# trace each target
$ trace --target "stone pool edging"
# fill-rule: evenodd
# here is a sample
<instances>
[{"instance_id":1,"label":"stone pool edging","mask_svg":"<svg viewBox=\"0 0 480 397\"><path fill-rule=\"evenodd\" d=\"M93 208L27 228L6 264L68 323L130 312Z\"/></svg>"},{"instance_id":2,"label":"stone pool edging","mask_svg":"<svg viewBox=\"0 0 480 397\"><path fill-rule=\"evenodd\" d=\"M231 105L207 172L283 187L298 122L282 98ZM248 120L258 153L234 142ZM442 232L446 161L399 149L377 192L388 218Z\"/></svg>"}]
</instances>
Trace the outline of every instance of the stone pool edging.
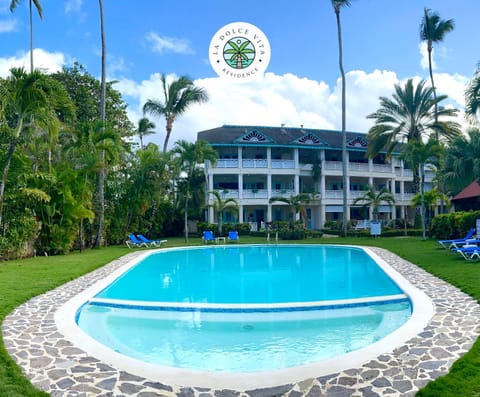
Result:
<instances>
[{"instance_id":1,"label":"stone pool edging","mask_svg":"<svg viewBox=\"0 0 480 397\"><path fill-rule=\"evenodd\" d=\"M140 251L131 253L79 278L24 303L7 316L2 325L3 339L8 352L30 380L36 387L58 397L123 396L151 397L155 396L176 397L261 397L285 396L292 397L342 396L365 397L385 395L394 396L413 396L417 390L432 380L446 374L453 363L470 349L480 332L480 306L475 300L454 287L384 249L368 248L384 260L412 284L429 296L434 305L434 315L422 332L395 349L357 367L324 376L304 380L298 383L253 390L215 390L189 385L187 379L184 386L162 384L161 374L155 379L148 379L122 371L87 354L67 340L57 329L54 316L59 307L73 297L146 251Z\"/></svg>"}]
</instances>

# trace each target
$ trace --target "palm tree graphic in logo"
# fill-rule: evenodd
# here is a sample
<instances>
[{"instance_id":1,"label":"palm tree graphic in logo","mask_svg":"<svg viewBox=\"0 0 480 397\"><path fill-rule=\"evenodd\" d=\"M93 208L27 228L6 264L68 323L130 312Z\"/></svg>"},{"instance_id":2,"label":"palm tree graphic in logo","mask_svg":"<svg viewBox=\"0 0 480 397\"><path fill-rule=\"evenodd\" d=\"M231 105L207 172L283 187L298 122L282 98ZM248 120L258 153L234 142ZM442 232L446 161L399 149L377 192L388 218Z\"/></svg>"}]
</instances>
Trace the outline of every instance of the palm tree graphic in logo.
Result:
<instances>
[{"instance_id":1,"label":"palm tree graphic in logo","mask_svg":"<svg viewBox=\"0 0 480 397\"><path fill-rule=\"evenodd\" d=\"M235 69L242 69L246 68L251 65L255 58L255 47L251 41L243 37L234 37L226 43L223 53L224 59L227 64L231 67Z\"/></svg>"}]
</instances>

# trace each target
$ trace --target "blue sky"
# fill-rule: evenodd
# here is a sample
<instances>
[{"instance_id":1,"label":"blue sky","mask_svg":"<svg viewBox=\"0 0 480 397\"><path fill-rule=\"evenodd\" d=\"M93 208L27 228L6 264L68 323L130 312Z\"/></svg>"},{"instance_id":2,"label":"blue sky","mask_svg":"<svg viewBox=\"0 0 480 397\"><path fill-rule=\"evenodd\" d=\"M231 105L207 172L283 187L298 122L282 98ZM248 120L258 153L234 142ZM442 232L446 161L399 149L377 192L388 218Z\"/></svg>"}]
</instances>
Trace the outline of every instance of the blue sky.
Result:
<instances>
[{"instance_id":1,"label":"blue sky","mask_svg":"<svg viewBox=\"0 0 480 397\"><path fill-rule=\"evenodd\" d=\"M194 107L174 125L173 139L195 139L197 131L225 124L285 125L338 129L340 125L339 75L336 23L330 0L244 0L240 3L221 0L138 0L134 2L123 0L104 0L108 59L107 74L109 79L118 81L116 88L120 90L129 104L129 115L135 123L141 115L141 107L148 98L160 98L159 72L173 76L188 75L209 92L211 100L207 105ZM366 132L372 123L364 117L377 109L379 95L390 95L395 84L410 78L428 78L424 49L420 46L419 29L424 7L437 11L443 19L455 19L455 30L447 35L442 43L434 47L435 78L439 91L450 96L452 105L462 109L464 86L472 76L480 59L477 29L480 0L401 0L352 0L351 7L342 11L344 66L347 73L347 127L351 130ZM43 20L34 15L34 52L36 65L52 71L76 61L82 64L96 77L100 74L100 40L98 0L42 0ZM265 77L260 81L240 85L218 78L208 62L208 49L212 36L222 26L238 20L257 25L270 40L271 58ZM0 0L0 76L6 77L11 66L28 65L28 0L22 1L12 15L8 9L11 0ZM158 133L151 139L159 144L164 139L164 120L155 120Z\"/></svg>"}]
</instances>

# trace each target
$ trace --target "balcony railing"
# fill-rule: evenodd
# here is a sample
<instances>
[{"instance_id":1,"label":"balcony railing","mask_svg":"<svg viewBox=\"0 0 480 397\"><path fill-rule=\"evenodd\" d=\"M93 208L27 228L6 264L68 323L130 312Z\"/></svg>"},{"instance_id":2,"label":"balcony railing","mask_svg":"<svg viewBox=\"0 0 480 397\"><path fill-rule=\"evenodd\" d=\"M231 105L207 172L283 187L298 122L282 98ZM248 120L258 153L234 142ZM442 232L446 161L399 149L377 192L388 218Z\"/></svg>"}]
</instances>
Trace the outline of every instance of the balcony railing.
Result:
<instances>
[{"instance_id":1,"label":"balcony railing","mask_svg":"<svg viewBox=\"0 0 480 397\"><path fill-rule=\"evenodd\" d=\"M229 189L227 190L215 189L220 195L221 198L224 199L232 198L237 199L239 198L239 193L238 189L233 189L235 190Z\"/></svg>"},{"instance_id":2,"label":"balcony railing","mask_svg":"<svg viewBox=\"0 0 480 397\"><path fill-rule=\"evenodd\" d=\"M271 193L271 197L290 197L294 195L295 193L293 189L272 189Z\"/></svg>"},{"instance_id":3,"label":"balcony railing","mask_svg":"<svg viewBox=\"0 0 480 397\"><path fill-rule=\"evenodd\" d=\"M266 159L243 159L242 162L242 167L245 168L266 168L268 167L268 163Z\"/></svg>"},{"instance_id":4,"label":"balcony railing","mask_svg":"<svg viewBox=\"0 0 480 397\"><path fill-rule=\"evenodd\" d=\"M351 162L348 166L350 171L369 171L369 164L367 163L360 163Z\"/></svg>"},{"instance_id":5,"label":"balcony railing","mask_svg":"<svg viewBox=\"0 0 480 397\"><path fill-rule=\"evenodd\" d=\"M238 168L239 166L239 164L238 159L218 159L216 163L216 167L219 168Z\"/></svg>"},{"instance_id":6,"label":"balcony railing","mask_svg":"<svg viewBox=\"0 0 480 397\"><path fill-rule=\"evenodd\" d=\"M259 190L253 189L246 189L244 190L243 191L243 198L246 199L264 199L268 198L268 190L266 189L257 189Z\"/></svg>"},{"instance_id":7,"label":"balcony railing","mask_svg":"<svg viewBox=\"0 0 480 397\"><path fill-rule=\"evenodd\" d=\"M294 169L295 167L295 161L293 160L284 160L272 159L271 162L271 168L274 169Z\"/></svg>"}]
</instances>

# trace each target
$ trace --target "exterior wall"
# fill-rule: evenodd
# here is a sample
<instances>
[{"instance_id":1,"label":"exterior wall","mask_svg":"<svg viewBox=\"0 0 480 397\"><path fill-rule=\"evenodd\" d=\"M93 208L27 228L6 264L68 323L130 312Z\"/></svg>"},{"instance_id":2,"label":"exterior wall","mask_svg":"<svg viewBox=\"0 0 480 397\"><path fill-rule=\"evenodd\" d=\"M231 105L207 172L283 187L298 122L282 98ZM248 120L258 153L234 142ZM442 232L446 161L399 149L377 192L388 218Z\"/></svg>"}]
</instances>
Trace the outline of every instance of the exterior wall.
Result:
<instances>
[{"instance_id":1,"label":"exterior wall","mask_svg":"<svg viewBox=\"0 0 480 397\"><path fill-rule=\"evenodd\" d=\"M288 220L291 215L286 204L279 202L268 203L271 197L288 197L302 193L315 193L317 198L306 206L309 214L308 227L312 229L321 229L327 220L343 220L342 162L338 160L338 151L319 149L310 149L308 154L304 149L289 147L256 147L249 143L248 147L232 146L213 147L219 152L219 158L214 168L208 163L205 168L208 183L207 191L217 190L223 198L235 198L239 205L238 221L243 222L251 222L253 226L259 228L275 220ZM411 215L412 184L413 172L405 168L403 162L394 157L388 163L382 158L366 160L362 151L352 149L349 153L349 160L347 169L348 191L347 197L349 208L346 218L350 220L371 219L372 214L360 205L353 206L353 201L364 194L365 187L372 184L377 190L385 186L394 194L396 202L393 206L381 206L379 215L380 219L388 220ZM319 161L322 170L320 180L314 181L312 177L312 164L314 160ZM208 222L215 222L213 211L209 206ZM426 171L426 182L431 183L434 173ZM209 197L209 204L213 204L213 197Z\"/></svg>"}]
</instances>

